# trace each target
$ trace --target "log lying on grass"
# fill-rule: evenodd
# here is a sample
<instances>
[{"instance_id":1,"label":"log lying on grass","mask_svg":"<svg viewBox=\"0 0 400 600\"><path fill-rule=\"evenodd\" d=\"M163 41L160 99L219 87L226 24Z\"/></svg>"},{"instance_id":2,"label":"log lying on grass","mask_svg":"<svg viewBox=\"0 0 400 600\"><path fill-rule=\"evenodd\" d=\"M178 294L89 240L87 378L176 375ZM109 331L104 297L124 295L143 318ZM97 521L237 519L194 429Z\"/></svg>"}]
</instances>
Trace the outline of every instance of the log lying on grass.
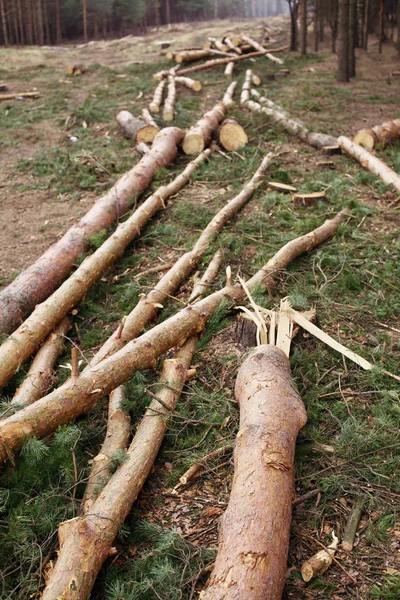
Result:
<instances>
[{"instance_id":1,"label":"log lying on grass","mask_svg":"<svg viewBox=\"0 0 400 600\"><path fill-rule=\"evenodd\" d=\"M227 109L223 102L218 102L212 109L204 114L204 115L186 134L183 141L182 148L185 154L191 155L198 154L211 142L212 134L225 117L226 111Z\"/></svg>"},{"instance_id":2,"label":"log lying on grass","mask_svg":"<svg viewBox=\"0 0 400 600\"><path fill-rule=\"evenodd\" d=\"M139 425L133 440L127 452L126 459L116 472L102 491L86 515L62 523L59 528L60 551L53 571L42 596L42 600L87 600L102 565L106 558L115 554L117 550L111 546L150 472L162 442L167 426L168 418L175 408L186 379L186 375L196 347L196 337L191 337L172 359L165 360L161 380L163 385L154 398Z\"/></svg>"},{"instance_id":3,"label":"log lying on grass","mask_svg":"<svg viewBox=\"0 0 400 600\"><path fill-rule=\"evenodd\" d=\"M400 119L393 119L395 120L385 122L380 125L375 126L369 129L363 129L357 132L353 138L353 142L371 151L375 146L380 145L384 146L400 139Z\"/></svg>"},{"instance_id":4,"label":"log lying on grass","mask_svg":"<svg viewBox=\"0 0 400 600\"><path fill-rule=\"evenodd\" d=\"M175 109L176 89L175 82L175 77L172 75L168 75L168 89L167 96L164 103L163 116L164 121L173 121L174 117Z\"/></svg>"},{"instance_id":5,"label":"log lying on grass","mask_svg":"<svg viewBox=\"0 0 400 600\"><path fill-rule=\"evenodd\" d=\"M261 345L244 362L238 372L235 389L236 398L240 408L240 424L234 454L235 461L233 485L227 509L221 521L217 559L206 590L200 594L201 600L222 600L229 596L229 600L277 600L281 598L285 581L286 565L289 543L292 503L294 455L297 434L307 421L306 411L292 379L289 360L280 348L270 345Z\"/></svg>"},{"instance_id":6,"label":"log lying on grass","mask_svg":"<svg viewBox=\"0 0 400 600\"><path fill-rule=\"evenodd\" d=\"M220 145L225 149L229 151L234 151L238 149L247 145L248 141L248 137L246 132L242 126L234 119L225 119L222 123L219 129L218 133L218 137Z\"/></svg>"},{"instance_id":7,"label":"log lying on grass","mask_svg":"<svg viewBox=\"0 0 400 600\"><path fill-rule=\"evenodd\" d=\"M202 85L200 81L192 79L188 77L182 76L176 76L175 78L175 82L181 84L190 89L197 92L202 90Z\"/></svg>"},{"instance_id":8,"label":"log lying on grass","mask_svg":"<svg viewBox=\"0 0 400 600\"><path fill-rule=\"evenodd\" d=\"M233 72L235 64L233 61L227 63L224 73L227 78L231 79L233 75Z\"/></svg>"},{"instance_id":9,"label":"log lying on grass","mask_svg":"<svg viewBox=\"0 0 400 600\"><path fill-rule=\"evenodd\" d=\"M283 64L283 60L277 57L276 57L272 54L260 44L247 35L242 35L242 39L250 45L251 47L265 55L265 57L274 62L278 64Z\"/></svg>"},{"instance_id":10,"label":"log lying on grass","mask_svg":"<svg viewBox=\"0 0 400 600\"><path fill-rule=\"evenodd\" d=\"M338 144L341 149L354 158L359 161L362 166L382 179L386 184L391 185L400 193L400 175L390 168L384 162L373 155L365 149L344 136L338 137Z\"/></svg>"},{"instance_id":11,"label":"log lying on grass","mask_svg":"<svg viewBox=\"0 0 400 600\"><path fill-rule=\"evenodd\" d=\"M123 110L118 113L116 119L123 135L129 139L133 139L138 143L144 142L145 143L152 143L159 130L157 126L155 127L152 125L141 119L134 117L129 111Z\"/></svg>"},{"instance_id":12,"label":"log lying on grass","mask_svg":"<svg viewBox=\"0 0 400 600\"><path fill-rule=\"evenodd\" d=\"M36 91L32 92L24 92L12 93L0 94L0 101L11 100L11 99L22 98L36 98L40 97L40 93Z\"/></svg>"},{"instance_id":13,"label":"log lying on grass","mask_svg":"<svg viewBox=\"0 0 400 600\"><path fill-rule=\"evenodd\" d=\"M165 79L162 79L155 89L153 99L149 106L149 109L151 113L158 113L160 112L160 108L162 104L163 98L163 93L166 82Z\"/></svg>"},{"instance_id":14,"label":"log lying on grass","mask_svg":"<svg viewBox=\"0 0 400 600\"><path fill-rule=\"evenodd\" d=\"M78 378L69 380L64 385L38 401L0 422L0 463L4 462L18 450L27 437L43 438L56 430L60 425L70 422L83 413L91 410L99 400L132 377L135 371L152 367L160 356L172 347L181 345L187 338L198 333L223 300L229 305L236 303L244 298L243 286L234 286L229 282L224 288L208 296L194 305L189 306L153 328L138 338L128 343L120 350L97 365L82 373ZM247 286L250 291L257 286L272 287L279 273L290 265L294 259L318 246L332 236L346 214L342 212L316 229L289 242L278 251L272 259L247 282Z\"/></svg>"},{"instance_id":15,"label":"log lying on grass","mask_svg":"<svg viewBox=\"0 0 400 600\"><path fill-rule=\"evenodd\" d=\"M240 105L242 106L246 105L247 101L249 101L250 97L250 92L252 80L252 70L247 68L244 81L242 87L240 99Z\"/></svg>"},{"instance_id":16,"label":"log lying on grass","mask_svg":"<svg viewBox=\"0 0 400 600\"><path fill-rule=\"evenodd\" d=\"M44 342L37 353L22 384L17 390L10 404L22 407L32 403L46 394L54 383L54 366L57 359L65 349L65 337L72 325L72 320L68 315L61 320L59 324Z\"/></svg>"},{"instance_id":17,"label":"log lying on grass","mask_svg":"<svg viewBox=\"0 0 400 600\"><path fill-rule=\"evenodd\" d=\"M237 86L237 81L233 81L228 87L223 97L222 103L223 103L227 110L228 110L234 106L235 104L234 99L233 101L233 96Z\"/></svg>"},{"instance_id":18,"label":"log lying on grass","mask_svg":"<svg viewBox=\"0 0 400 600\"><path fill-rule=\"evenodd\" d=\"M174 57L175 61L179 64L185 62L191 62L203 59L209 57L211 53L208 49L198 49L196 50L186 50L179 51L174 53Z\"/></svg>"},{"instance_id":19,"label":"log lying on grass","mask_svg":"<svg viewBox=\"0 0 400 600\"><path fill-rule=\"evenodd\" d=\"M147 124L152 126L158 132L160 128L159 127L153 118L148 109L144 108L143 110L142 108L142 116L144 120Z\"/></svg>"},{"instance_id":20,"label":"log lying on grass","mask_svg":"<svg viewBox=\"0 0 400 600\"><path fill-rule=\"evenodd\" d=\"M179 128L167 128L160 131L154 139L151 151L142 157L132 169L119 178L115 185L101 198L100 197L86 215L68 230L61 239L54 244L32 265L26 269L10 284L0 292L0 332L12 332L21 322L21 317L30 313L34 307L45 300L69 274L79 255L87 249L88 241L93 234L108 228L136 202L138 197L148 186L157 170L168 165L175 159L183 133ZM4 367L0 359L0 370Z\"/></svg>"},{"instance_id":21,"label":"log lying on grass","mask_svg":"<svg viewBox=\"0 0 400 600\"><path fill-rule=\"evenodd\" d=\"M337 138L326 134L309 131L305 124L290 117L288 113L280 106L268 99L262 96L255 90L251 90L251 96L258 98L258 103L250 100L244 105L253 112L266 114L268 118L280 126L289 133L298 137L303 141L316 148L320 149L326 146L332 146L337 145Z\"/></svg>"},{"instance_id":22,"label":"log lying on grass","mask_svg":"<svg viewBox=\"0 0 400 600\"><path fill-rule=\"evenodd\" d=\"M72 307L79 302L87 291L102 275L106 269L122 255L127 245L140 234L141 229L157 211L165 207L165 200L174 195L189 181L193 172L211 153L207 150L199 156L186 167L182 173L166 186L160 188L137 209L126 222L122 223L117 229L91 256L87 257L74 273L45 301L39 305L18 330L13 333L0 347L0 387L4 385L12 376L21 364L29 357L52 330L62 317L67 314Z\"/></svg>"},{"instance_id":23,"label":"log lying on grass","mask_svg":"<svg viewBox=\"0 0 400 600\"><path fill-rule=\"evenodd\" d=\"M247 54L243 54L239 56L232 56L225 58L209 60L202 64L189 67L180 70L181 75L209 69L228 64L230 61L236 62L247 59L254 58L261 56L265 54L265 52L251 52ZM285 47L274 49L274 52L285 50L287 49L287 45Z\"/></svg>"}]
</instances>

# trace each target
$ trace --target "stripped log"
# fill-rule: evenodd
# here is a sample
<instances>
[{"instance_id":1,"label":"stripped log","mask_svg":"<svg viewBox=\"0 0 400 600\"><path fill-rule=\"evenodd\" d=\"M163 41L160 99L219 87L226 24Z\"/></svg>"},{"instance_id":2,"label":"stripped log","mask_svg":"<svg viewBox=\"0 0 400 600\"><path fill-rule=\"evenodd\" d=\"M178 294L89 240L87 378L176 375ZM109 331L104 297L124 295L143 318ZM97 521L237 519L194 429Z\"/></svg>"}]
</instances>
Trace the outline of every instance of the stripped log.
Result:
<instances>
[{"instance_id":1,"label":"stripped log","mask_svg":"<svg viewBox=\"0 0 400 600\"><path fill-rule=\"evenodd\" d=\"M334 146L337 142L337 138L329 135L310 131L304 123L291 118L287 112L281 107L269 99L259 95L256 90L251 90L252 96L258 98L259 102L255 102L251 100L246 102L246 107L253 112L265 114L271 120L280 126L290 134L298 137L303 141L316 148L320 149L326 146Z\"/></svg>"},{"instance_id":2,"label":"stripped log","mask_svg":"<svg viewBox=\"0 0 400 600\"><path fill-rule=\"evenodd\" d=\"M242 35L242 39L253 48L257 51L260 52L265 55L266 58L278 64L283 64L283 60L275 56L252 38L246 35Z\"/></svg>"},{"instance_id":3,"label":"stripped log","mask_svg":"<svg viewBox=\"0 0 400 600\"><path fill-rule=\"evenodd\" d=\"M228 304L236 303L244 298L245 293L242 286L233 286L229 281L224 288L212 294L195 304L187 307L145 333L137 339L131 341L118 351L95 366L84 371L78 378L68 381L57 390L0 422L0 463L4 462L19 449L27 436L42 438L55 431L60 425L70 422L83 413L91 410L99 400L132 377L135 371L152 367L160 356L172 347L182 344L184 340L200 331L223 300ZM289 266L295 258L313 249L331 237L346 214L342 212L335 217L309 233L292 240L283 246L268 263L246 282L250 292L257 286L263 286L270 289L281 271Z\"/></svg>"},{"instance_id":4,"label":"stripped log","mask_svg":"<svg viewBox=\"0 0 400 600\"><path fill-rule=\"evenodd\" d=\"M164 103L163 116L164 121L171 121L174 119L176 94L175 77L172 75L168 75L168 89L167 96Z\"/></svg>"},{"instance_id":5,"label":"stripped log","mask_svg":"<svg viewBox=\"0 0 400 600\"><path fill-rule=\"evenodd\" d=\"M206 590L201 595L202 600L219 600L227 597L228 588L230 600L255 600L264 599L277 600L281 598L285 581L286 565L289 543L292 503L294 457L297 434L307 421L306 409L295 387L291 374L289 359L280 348L270 345L261 345L242 364L238 373L235 388L235 395L240 408L240 424L234 454L235 461L234 476L228 507L221 521L217 559Z\"/></svg>"},{"instance_id":6,"label":"stripped log","mask_svg":"<svg viewBox=\"0 0 400 600\"><path fill-rule=\"evenodd\" d=\"M143 120L135 117L128 111L124 110L118 113L116 119L119 126L124 136L129 139L133 139L138 143L144 142L145 143L152 143L159 130L157 126L150 125Z\"/></svg>"},{"instance_id":7,"label":"stripped log","mask_svg":"<svg viewBox=\"0 0 400 600\"><path fill-rule=\"evenodd\" d=\"M211 53L208 49L197 49L195 50L184 50L175 52L174 57L175 61L179 64L185 62L192 62L200 60L204 58L208 58Z\"/></svg>"},{"instance_id":8,"label":"stripped log","mask_svg":"<svg viewBox=\"0 0 400 600\"><path fill-rule=\"evenodd\" d=\"M138 427L133 440L127 452L126 459L113 476L97 498L87 514L62 523L59 527L59 536L60 548L57 561L42 596L42 600L53 600L57 598L65 600L87 600L102 565L106 558L115 554L117 550L111 546L119 530L129 512L152 468L167 428L168 419L175 408L186 379L186 375L196 347L196 337L192 337L178 352L173 359L165 360L161 377L162 386L151 403Z\"/></svg>"},{"instance_id":9,"label":"stripped log","mask_svg":"<svg viewBox=\"0 0 400 600\"><path fill-rule=\"evenodd\" d=\"M252 71L253 70L250 69L246 70L245 78L243 83L242 88L240 99L240 105L243 106L249 101L250 97L250 92L252 80Z\"/></svg>"},{"instance_id":10,"label":"stripped log","mask_svg":"<svg viewBox=\"0 0 400 600\"><path fill-rule=\"evenodd\" d=\"M224 73L226 77L231 79L233 75L233 72L235 64L233 61L230 61L226 66Z\"/></svg>"},{"instance_id":11,"label":"stripped log","mask_svg":"<svg viewBox=\"0 0 400 600\"><path fill-rule=\"evenodd\" d=\"M163 93L166 82L163 78L157 86L154 93L153 99L149 106L149 109L151 113L158 113L160 112L160 108L162 104L163 98Z\"/></svg>"},{"instance_id":12,"label":"stripped log","mask_svg":"<svg viewBox=\"0 0 400 600\"><path fill-rule=\"evenodd\" d=\"M48 393L54 382L54 366L58 357L61 355L65 348L65 337L72 325L72 319L66 315L41 346L37 353L27 374L23 382L16 392L10 404L22 407L31 404Z\"/></svg>"},{"instance_id":13,"label":"stripped log","mask_svg":"<svg viewBox=\"0 0 400 600\"><path fill-rule=\"evenodd\" d=\"M223 97L223 98L222 102L228 111L231 108L235 105L233 98L234 93L237 86L237 81L233 81L228 87Z\"/></svg>"},{"instance_id":14,"label":"stripped log","mask_svg":"<svg viewBox=\"0 0 400 600\"><path fill-rule=\"evenodd\" d=\"M176 76L175 78L175 82L181 84L190 89L197 92L202 90L202 85L200 81L192 79L188 77L182 76Z\"/></svg>"},{"instance_id":15,"label":"stripped log","mask_svg":"<svg viewBox=\"0 0 400 600\"><path fill-rule=\"evenodd\" d=\"M388 185L392 185L400 193L400 175L398 174L382 161L362 147L355 143L345 136L338 137L338 144L341 149L354 158L365 168L379 177Z\"/></svg>"},{"instance_id":16,"label":"stripped log","mask_svg":"<svg viewBox=\"0 0 400 600\"><path fill-rule=\"evenodd\" d=\"M230 118L223 121L218 131L218 137L220 145L225 149L229 151L234 151L247 145L248 141L248 137L246 132L242 126L234 119Z\"/></svg>"},{"instance_id":17,"label":"stripped log","mask_svg":"<svg viewBox=\"0 0 400 600\"><path fill-rule=\"evenodd\" d=\"M370 129L363 129L357 132L353 138L353 142L365 148L370 151L376 146L379 145L384 146L400 139L400 119L393 119L395 120L385 122L380 125L375 126Z\"/></svg>"},{"instance_id":18,"label":"stripped log","mask_svg":"<svg viewBox=\"0 0 400 600\"><path fill-rule=\"evenodd\" d=\"M177 153L177 146L182 136L182 131L177 128L166 128L158 133L154 140L152 149L129 171L119 178L115 185L103 197L98 199L86 215L74 225L32 265L26 269L10 284L0 292L0 332L12 332L21 322L21 317L28 314L51 294L70 272L79 255L88 248L88 241L92 235L109 227L135 204L139 195L147 188L157 170L168 165L174 160ZM51 332L50 328L41 339L39 343ZM0 372L4 366L0 359ZM57 324L53 323L52 328Z\"/></svg>"},{"instance_id":19,"label":"stripped log","mask_svg":"<svg viewBox=\"0 0 400 600\"><path fill-rule=\"evenodd\" d=\"M112 458L117 451L126 450L129 442L131 425L129 415L124 408L124 403L126 400L126 391L124 386L120 386L111 392L109 402L107 428L105 438L99 453L94 458L91 473L90 473L82 504L84 514L91 513L93 505L101 491L112 477Z\"/></svg>"}]
</instances>

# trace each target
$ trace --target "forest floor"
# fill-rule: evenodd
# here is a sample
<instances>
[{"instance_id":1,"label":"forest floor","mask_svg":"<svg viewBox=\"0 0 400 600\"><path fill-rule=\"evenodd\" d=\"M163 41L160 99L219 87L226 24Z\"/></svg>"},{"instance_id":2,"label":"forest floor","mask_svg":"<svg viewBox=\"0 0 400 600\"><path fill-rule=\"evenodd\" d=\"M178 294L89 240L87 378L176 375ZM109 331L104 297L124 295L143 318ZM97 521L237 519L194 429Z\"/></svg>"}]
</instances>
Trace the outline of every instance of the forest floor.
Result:
<instances>
[{"instance_id":1,"label":"forest floor","mask_svg":"<svg viewBox=\"0 0 400 600\"><path fill-rule=\"evenodd\" d=\"M174 262L194 241L213 215L248 180L267 151L276 153L269 179L292 184L304 192L326 190L328 201L311 208L294 207L290 197L261 188L233 223L225 228L201 265L201 272L218 245L224 249L224 265L248 277L286 241L307 231L346 206L351 214L331 241L293 264L271 296L256 299L270 309L287 295L299 310L315 305L321 327L377 366L367 373L306 335L294 344L291 369L308 411L308 422L297 439L295 497L315 489L319 494L294 508L285 599L398 599L400 595L400 523L398 519L400 450L399 385L381 371L397 372L399 359L400 202L393 191L347 156L326 157L258 117L237 107L231 112L249 132L250 144L236 155L215 154L195 175L192 182L156 217L81 303L71 338L87 360L143 294L155 284L159 275L134 276L162 262ZM39 99L0 103L0 192L1 212L0 285L4 286L48 247L123 173L140 159L131 142L120 137L115 120L118 110L127 109L136 115L149 103L155 87L150 75L171 63L159 54L156 40L176 38L175 48L202 44L210 34L216 37L236 27L260 37L265 20L186 24L137 38L58 48L0 49L0 79L13 91L40 90ZM219 518L227 504L233 468L229 455L207 467L207 472L177 495L171 492L185 470L197 459L235 439L239 416L232 389L244 351L237 339L234 316L221 310L208 326L195 358L197 376L187 384L151 476L116 541L117 555L104 565L91 596L94 600L195 599L206 582L216 551ZM55 556L58 523L78 514L91 459L97 454L104 436L107 407L105 400L86 416L40 443L27 442L16 462L3 471L0 481L0 599L39 598L47 568ZM317 131L351 136L357 129L400 116L400 79L390 75L400 67L392 44L385 44L381 56L372 37L369 52L357 51L357 78L348 85L335 82L336 60L326 39L318 55L281 54L291 75L272 82L266 76L279 68L261 57L250 64L263 81L262 92ZM355 500L361 495L366 500L355 548L349 555L340 550L328 572L307 585L298 571L303 561L331 541L332 529L340 536ZM174 125L188 128L221 97L228 83L221 68L194 74L204 85L200 94L179 88ZM155 372L138 373L128 385L130 411L134 428L150 398L148 388L156 382ZM180 154L173 167L159 171L149 189L154 190L182 169L188 158ZM287 41L287 20L277 18L268 23L277 47ZM158 320L164 319L184 303L193 279L164 307ZM400 146L399 142L377 153L400 174ZM81 77L66 77L64 68L80 61L88 68ZM3 408L22 378L22 369L5 391ZM234 68L241 86L248 61ZM332 452L315 452L315 441L330 446ZM106 235L91 239L94 249ZM67 371L59 368L59 382L65 380ZM224 282L224 269L214 287ZM59 365L69 361L67 350Z\"/></svg>"}]
</instances>

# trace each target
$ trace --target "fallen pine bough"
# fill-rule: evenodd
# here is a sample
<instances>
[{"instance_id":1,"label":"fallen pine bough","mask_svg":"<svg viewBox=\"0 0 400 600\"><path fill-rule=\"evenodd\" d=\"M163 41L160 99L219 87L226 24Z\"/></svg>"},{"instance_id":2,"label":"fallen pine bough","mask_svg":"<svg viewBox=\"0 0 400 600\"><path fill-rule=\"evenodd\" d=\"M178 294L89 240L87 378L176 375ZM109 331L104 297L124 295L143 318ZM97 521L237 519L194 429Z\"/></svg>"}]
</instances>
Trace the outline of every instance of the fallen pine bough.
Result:
<instances>
[{"instance_id":1,"label":"fallen pine bough","mask_svg":"<svg viewBox=\"0 0 400 600\"><path fill-rule=\"evenodd\" d=\"M244 298L243 286L233 286L229 281L224 288L208 296L194 305L188 306L141 336L129 342L117 352L84 372L77 378L70 380L47 396L0 422L0 462L4 462L16 452L28 436L42 438L56 430L60 425L70 422L83 413L90 411L100 399L125 382L138 370L150 368L160 356L172 347L181 345L189 337L194 335L202 329L209 318L224 300L229 306ZM318 246L332 236L344 218L345 213L341 212L332 219L328 220L318 228L285 244L266 265L257 272L246 284L250 291L257 285L271 287L276 280L279 272L289 266L296 258Z\"/></svg>"},{"instance_id":2,"label":"fallen pine bough","mask_svg":"<svg viewBox=\"0 0 400 600\"><path fill-rule=\"evenodd\" d=\"M51 295L70 272L79 255L87 249L88 241L93 234L109 227L132 207L138 198L148 186L157 170L168 165L175 159L183 133L179 128L165 128L158 133L154 140L151 150L129 171L120 177L113 187L102 197L97 200L91 209L54 244L29 267L16 277L16 279L0 292L0 332L9 333L17 328L21 321L21 315L26 316L38 305ZM0 369L4 366L0 360ZM50 329L41 339L48 335Z\"/></svg>"}]
</instances>

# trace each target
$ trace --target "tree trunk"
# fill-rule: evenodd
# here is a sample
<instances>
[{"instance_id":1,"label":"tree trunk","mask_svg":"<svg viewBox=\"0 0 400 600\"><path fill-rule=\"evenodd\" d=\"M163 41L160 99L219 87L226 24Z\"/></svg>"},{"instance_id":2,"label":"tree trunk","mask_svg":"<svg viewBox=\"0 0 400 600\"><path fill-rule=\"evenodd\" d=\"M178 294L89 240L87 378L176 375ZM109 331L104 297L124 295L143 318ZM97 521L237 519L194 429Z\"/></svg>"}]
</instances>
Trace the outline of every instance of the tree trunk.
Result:
<instances>
[{"instance_id":1,"label":"tree trunk","mask_svg":"<svg viewBox=\"0 0 400 600\"><path fill-rule=\"evenodd\" d=\"M301 30L300 47L301 55L305 56L307 53L307 0L300 0L300 10Z\"/></svg>"},{"instance_id":2,"label":"tree trunk","mask_svg":"<svg viewBox=\"0 0 400 600\"><path fill-rule=\"evenodd\" d=\"M349 82L349 0L339 0L338 30L338 73L337 78L339 82Z\"/></svg>"},{"instance_id":3,"label":"tree trunk","mask_svg":"<svg viewBox=\"0 0 400 600\"><path fill-rule=\"evenodd\" d=\"M42 0L37 0L37 13L38 35L38 42L40 46L44 45L44 36L43 19L42 4Z\"/></svg>"},{"instance_id":4,"label":"tree trunk","mask_svg":"<svg viewBox=\"0 0 400 600\"><path fill-rule=\"evenodd\" d=\"M240 105L244 107L250 98L250 93L252 82L252 71L251 69L247 69L245 74L245 78L242 87L240 98Z\"/></svg>"},{"instance_id":5,"label":"tree trunk","mask_svg":"<svg viewBox=\"0 0 400 600\"><path fill-rule=\"evenodd\" d=\"M396 46L399 58L400 56L400 0L398 0L397 9L397 39Z\"/></svg>"},{"instance_id":6,"label":"tree trunk","mask_svg":"<svg viewBox=\"0 0 400 600\"><path fill-rule=\"evenodd\" d=\"M341 149L360 162L362 166L381 178L386 184L391 185L400 193L400 175L393 170L375 156L360 146L356 144L346 137L342 136L338 138L338 143Z\"/></svg>"},{"instance_id":7,"label":"tree trunk","mask_svg":"<svg viewBox=\"0 0 400 600\"><path fill-rule=\"evenodd\" d=\"M61 320L59 324L45 341L39 349L23 382L16 392L11 402L12 405L17 405L21 407L31 404L48 393L52 385L54 386L54 366L57 359L65 349L65 337L72 324L71 318L66 316Z\"/></svg>"},{"instance_id":8,"label":"tree trunk","mask_svg":"<svg viewBox=\"0 0 400 600\"><path fill-rule=\"evenodd\" d=\"M118 113L116 117L117 122L124 136L130 139L134 139L138 143L144 142L147 143L152 143L156 136L159 130L157 126L150 125L143 120L135 117L128 111L124 110Z\"/></svg>"},{"instance_id":9,"label":"tree trunk","mask_svg":"<svg viewBox=\"0 0 400 600\"><path fill-rule=\"evenodd\" d=\"M281 598L285 581L286 566L289 543L292 503L294 457L297 434L307 421L306 410L293 382L288 358L279 348L268 345L258 347L244 362L238 372L235 389L236 398L240 408L240 424L236 442L234 476L228 507L221 521L218 553L215 566L202 600L221 600L227 598L227 588L230 600L277 600Z\"/></svg>"},{"instance_id":10,"label":"tree trunk","mask_svg":"<svg viewBox=\"0 0 400 600\"><path fill-rule=\"evenodd\" d=\"M167 24L169 28L171 24L171 19L170 4L170 0L165 0L165 10L166 20L166 24Z\"/></svg>"},{"instance_id":11,"label":"tree trunk","mask_svg":"<svg viewBox=\"0 0 400 600\"><path fill-rule=\"evenodd\" d=\"M380 0L379 24L379 42L378 47L380 55L382 52L382 46L384 39L384 16L385 4L385 0Z\"/></svg>"},{"instance_id":12,"label":"tree trunk","mask_svg":"<svg viewBox=\"0 0 400 600\"><path fill-rule=\"evenodd\" d=\"M320 11L321 9L320 4L321 0L314 0L314 17L313 21L314 25L313 35L314 37L314 52L318 53L319 46L320 32L319 34L320 20Z\"/></svg>"},{"instance_id":13,"label":"tree trunk","mask_svg":"<svg viewBox=\"0 0 400 600\"><path fill-rule=\"evenodd\" d=\"M128 343L119 351L83 373L78 378L70 380L52 393L0 422L0 463L5 461L19 449L27 436L42 438L55 431L60 425L70 422L81 414L90 411L100 399L125 382L138 370L152 367L158 358L172 347L181 345L183 341L202 330L205 323L223 301L229 304L236 303L246 297L242 286L232 286L229 281L224 288L208 296L194 305L185 308L144 334L139 338ZM289 242L278 251L274 257L247 282L247 287L251 291L257 286L263 286L268 289L272 286L280 272L291 264L295 258L311 250L332 236L346 214L340 212L335 218L327 221L316 229Z\"/></svg>"},{"instance_id":14,"label":"tree trunk","mask_svg":"<svg viewBox=\"0 0 400 600\"><path fill-rule=\"evenodd\" d=\"M376 145L384 146L395 141L400 139L400 119L394 119L393 121L389 121L376 126L370 129L363 129L357 132L353 139L355 143L365 148L369 151L373 150Z\"/></svg>"},{"instance_id":15,"label":"tree trunk","mask_svg":"<svg viewBox=\"0 0 400 600\"><path fill-rule=\"evenodd\" d=\"M0 8L2 24L2 28L4 41L5 48L9 45L9 41L7 28L6 13L5 14L4 0L0 0Z\"/></svg>"},{"instance_id":16,"label":"tree trunk","mask_svg":"<svg viewBox=\"0 0 400 600\"><path fill-rule=\"evenodd\" d=\"M60 0L56 0L55 2L56 18L56 43L57 45L61 44L62 37L61 32L61 27L60 6Z\"/></svg>"},{"instance_id":17,"label":"tree trunk","mask_svg":"<svg viewBox=\"0 0 400 600\"><path fill-rule=\"evenodd\" d=\"M364 16L363 27L363 49L366 50L368 49L368 45L369 25L369 20L370 4L370 0L365 0Z\"/></svg>"},{"instance_id":18,"label":"tree trunk","mask_svg":"<svg viewBox=\"0 0 400 600\"><path fill-rule=\"evenodd\" d=\"M20 42L23 46L25 43L25 39L23 21L22 11L21 0L17 0L18 19L20 36Z\"/></svg>"},{"instance_id":19,"label":"tree trunk","mask_svg":"<svg viewBox=\"0 0 400 600\"><path fill-rule=\"evenodd\" d=\"M273 62L280 64L283 64L283 61L272 54L260 44L254 40L250 37L243 34L242 39L245 41L258 52L259 52L265 56L265 57Z\"/></svg>"},{"instance_id":20,"label":"tree trunk","mask_svg":"<svg viewBox=\"0 0 400 600\"><path fill-rule=\"evenodd\" d=\"M185 50L178 52L174 53L175 62L179 64L186 62L191 62L200 60L204 58L208 58L211 54L210 49L196 49L192 50Z\"/></svg>"},{"instance_id":21,"label":"tree trunk","mask_svg":"<svg viewBox=\"0 0 400 600\"><path fill-rule=\"evenodd\" d=\"M298 0L293 0L289 3L290 11L290 45L289 47L290 51L297 51L298 45L298 27L297 23L298 11Z\"/></svg>"},{"instance_id":22,"label":"tree trunk","mask_svg":"<svg viewBox=\"0 0 400 600\"><path fill-rule=\"evenodd\" d=\"M50 29L49 22L48 13L47 0L44 0L43 10L44 20L44 26L46 38L46 44L50 45L51 43Z\"/></svg>"},{"instance_id":23,"label":"tree trunk","mask_svg":"<svg viewBox=\"0 0 400 600\"><path fill-rule=\"evenodd\" d=\"M82 5L83 15L82 13L83 19L83 28L84 42L87 43L88 41L88 31L87 12L87 0L82 0Z\"/></svg>"},{"instance_id":24,"label":"tree trunk","mask_svg":"<svg viewBox=\"0 0 400 600\"><path fill-rule=\"evenodd\" d=\"M15 329L21 321L21 313L25 315L30 313L34 307L44 301L68 275L77 258L87 247L87 241L93 234L109 227L136 202L138 197L149 185L156 170L173 162L177 152L177 147L183 135L179 128L166 128L157 134L150 152L141 159L139 163L119 179L110 191L96 202L92 208L78 223L73 226L31 266L24 271L8 286L0 294L0 332L9 332Z\"/></svg>"},{"instance_id":25,"label":"tree trunk","mask_svg":"<svg viewBox=\"0 0 400 600\"><path fill-rule=\"evenodd\" d=\"M356 60L355 49L357 45L357 0L350 0L349 13L349 77L352 78L356 76Z\"/></svg>"},{"instance_id":26,"label":"tree trunk","mask_svg":"<svg viewBox=\"0 0 400 600\"><path fill-rule=\"evenodd\" d=\"M20 45L20 41L18 25L17 8L15 2L12 8L12 20L14 32L14 42L16 45Z\"/></svg>"},{"instance_id":27,"label":"tree trunk","mask_svg":"<svg viewBox=\"0 0 400 600\"><path fill-rule=\"evenodd\" d=\"M237 62L243 60L249 59L268 54L270 54L269 52L264 50L263 52L251 52L247 54L243 54L239 56L232 56L225 58L209 60L202 64L189 67L180 70L179 73L181 75L186 75L186 74L204 70L217 67L221 65L227 65L230 61ZM288 49L287 45L279 48L271 49L271 52L280 52Z\"/></svg>"},{"instance_id":28,"label":"tree trunk","mask_svg":"<svg viewBox=\"0 0 400 600\"><path fill-rule=\"evenodd\" d=\"M30 0L25 0L25 9L27 20L27 38L29 45L33 45L33 23L32 12L32 8ZM0 0L1 3L4 0Z\"/></svg>"}]
</instances>

